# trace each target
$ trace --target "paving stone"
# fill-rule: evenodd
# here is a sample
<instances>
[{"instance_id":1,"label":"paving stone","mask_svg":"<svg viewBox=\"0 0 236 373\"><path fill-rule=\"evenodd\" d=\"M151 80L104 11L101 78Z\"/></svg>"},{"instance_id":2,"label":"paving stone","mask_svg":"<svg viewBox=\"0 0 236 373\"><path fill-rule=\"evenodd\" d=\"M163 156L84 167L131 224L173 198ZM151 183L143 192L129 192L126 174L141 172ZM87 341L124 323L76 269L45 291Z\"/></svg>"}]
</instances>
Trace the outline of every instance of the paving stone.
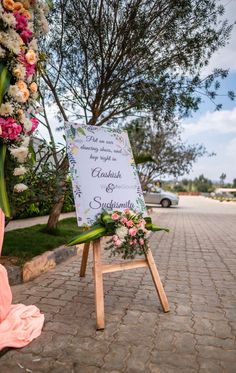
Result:
<instances>
[{"instance_id":1,"label":"paving stone","mask_svg":"<svg viewBox=\"0 0 236 373\"><path fill-rule=\"evenodd\" d=\"M192 316L192 308L189 306L184 305L180 304L178 304L176 310L176 314L180 316Z\"/></svg>"},{"instance_id":2,"label":"paving stone","mask_svg":"<svg viewBox=\"0 0 236 373\"><path fill-rule=\"evenodd\" d=\"M226 361L230 362L235 363L235 359L236 355L235 352L235 348L231 350L226 350L219 347L211 346L206 346L200 345L195 348L198 350L200 356L205 358L218 360L221 361Z\"/></svg>"},{"instance_id":3,"label":"paving stone","mask_svg":"<svg viewBox=\"0 0 236 373\"><path fill-rule=\"evenodd\" d=\"M222 373L223 370L221 364L220 366L220 362L215 360L212 360L200 358L198 359L199 365L199 371L202 373ZM228 371L226 372L228 373Z\"/></svg>"},{"instance_id":4,"label":"paving stone","mask_svg":"<svg viewBox=\"0 0 236 373\"><path fill-rule=\"evenodd\" d=\"M174 344L176 351L177 352L181 354L184 353L191 354L195 354L196 350L195 349L196 341L194 335L190 333L182 333L178 332L177 334L175 331Z\"/></svg>"},{"instance_id":5,"label":"paving stone","mask_svg":"<svg viewBox=\"0 0 236 373\"><path fill-rule=\"evenodd\" d=\"M170 330L162 330L158 332L153 340L153 341L155 345L155 349L158 351L174 351L175 348L173 343L175 335L174 333L169 331Z\"/></svg>"},{"instance_id":6,"label":"paving stone","mask_svg":"<svg viewBox=\"0 0 236 373\"><path fill-rule=\"evenodd\" d=\"M201 316L197 316L193 318L195 322L193 327L196 333L196 334L203 335L215 335L213 328L213 324L212 323L209 319L200 317Z\"/></svg>"},{"instance_id":7,"label":"paving stone","mask_svg":"<svg viewBox=\"0 0 236 373\"><path fill-rule=\"evenodd\" d=\"M123 368L124 370L125 365L125 361L127 357L129 354L129 350L128 346L123 344L117 343L111 345L108 352L104 358L104 365L101 367L105 370L115 370L122 371Z\"/></svg>"},{"instance_id":8,"label":"paving stone","mask_svg":"<svg viewBox=\"0 0 236 373\"><path fill-rule=\"evenodd\" d=\"M196 356L187 354L182 354L171 352L173 353L171 353L167 351L153 351L152 354L151 358L151 362L159 365L164 365L166 364L174 367L178 367L184 370L187 368L189 369L193 369L197 370L198 369L198 365Z\"/></svg>"},{"instance_id":9,"label":"paving stone","mask_svg":"<svg viewBox=\"0 0 236 373\"><path fill-rule=\"evenodd\" d=\"M224 372L231 373L235 373L235 363L229 362L231 361L224 361L226 360L222 361L221 360L220 364Z\"/></svg>"},{"instance_id":10,"label":"paving stone","mask_svg":"<svg viewBox=\"0 0 236 373\"><path fill-rule=\"evenodd\" d=\"M219 338L212 336L203 336L195 335L195 338L197 342L197 344L206 346L210 346L221 347L227 349L233 349L235 346L235 342L234 338Z\"/></svg>"},{"instance_id":11,"label":"paving stone","mask_svg":"<svg viewBox=\"0 0 236 373\"><path fill-rule=\"evenodd\" d=\"M166 364L160 364L156 365L152 363L149 366L150 373L187 373L196 373L196 370L188 367L183 369L182 367L171 366Z\"/></svg>"},{"instance_id":12,"label":"paving stone","mask_svg":"<svg viewBox=\"0 0 236 373\"><path fill-rule=\"evenodd\" d=\"M76 327L75 329L74 325L70 325L60 322L47 322L44 328L45 331L53 331L60 334L68 334L75 335L77 332Z\"/></svg>"},{"instance_id":13,"label":"paving stone","mask_svg":"<svg viewBox=\"0 0 236 373\"><path fill-rule=\"evenodd\" d=\"M144 341L143 344L150 345L151 345L152 337L154 331L152 326L150 329L147 329L145 325L143 324L134 325L130 324L125 324L127 325L121 325L119 329L119 331L115 337L117 341L117 342L127 344L139 345L140 341Z\"/></svg>"},{"instance_id":14,"label":"paving stone","mask_svg":"<svg viewBox=\"0 0 236 373\"><path fill-rule=\"evenodd\" d=\"M142 373L146 371L147 371L147 362L150 356L150 350L149 348L142 345L138 346L132 346L130 350L130 354L127 359L126 362L126 368L127 372L134 373Z\"/></svg>"}]
</instances>

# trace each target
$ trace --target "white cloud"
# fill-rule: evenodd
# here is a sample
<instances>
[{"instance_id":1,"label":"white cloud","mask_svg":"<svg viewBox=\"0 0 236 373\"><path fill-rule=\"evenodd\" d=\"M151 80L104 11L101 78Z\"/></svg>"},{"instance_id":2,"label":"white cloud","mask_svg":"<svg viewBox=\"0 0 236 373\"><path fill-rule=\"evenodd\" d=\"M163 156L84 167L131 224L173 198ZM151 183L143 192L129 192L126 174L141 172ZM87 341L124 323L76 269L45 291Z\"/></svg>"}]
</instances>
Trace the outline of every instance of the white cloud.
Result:
<instances>
[{"instance_id":1,"label":"white cloud","mask_svg":"<svg viewBox=\"0 0 236 373\"><path fill-rule=\"evenodd\" d=\"M183 133L183 140L185 140L189 143L200 143L204 144L209 152L213 151L216 152L216 156L210 158L206 157L200 158L197 163L193 166L193 170L188 177L196 177L203 173L207 177L213 180L218 180L221 173L224 172L227 174L227 182L231 182L236 176L236 106L231 110L223 110L219 112L208 112L204 114L199 118L188 123L187 122L183 123L184 132Z\"/></svg>"},{"instance_id":2,"label":"white cloud","mask_svg":"<svg viewBox=\"0 0 236 373\"><path fill-rule=\"evenodd\" d=\"M226 150L226 156L230 158L231 159L233 159L236 163L236 138L235 136L232 140L231 139L227 145Z\"/></svg>"},{"instance_id":3,"label":"white cloud","mask_svg":"<svg viewBox=\"0 0 236 373\"><path fill-rule=\"evenodd\" d=\"M231 110L225 110L213 112L207 112L203 115L196 121L183 123L183 130L184 128L183 136L184 138L195 135L208 132L212 132L216 133L225 134L236 133L236 106Z\"/></svg>"}]
</instances>

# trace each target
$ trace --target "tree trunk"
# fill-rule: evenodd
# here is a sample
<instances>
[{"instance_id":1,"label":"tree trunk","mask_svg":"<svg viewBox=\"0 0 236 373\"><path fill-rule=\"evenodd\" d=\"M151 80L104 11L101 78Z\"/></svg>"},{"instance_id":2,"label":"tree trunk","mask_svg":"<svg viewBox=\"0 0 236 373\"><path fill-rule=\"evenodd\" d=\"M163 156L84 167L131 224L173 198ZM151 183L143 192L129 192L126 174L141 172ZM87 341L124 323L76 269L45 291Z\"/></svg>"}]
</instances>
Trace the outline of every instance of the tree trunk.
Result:
<instances>
[{"instance_id":1,"label":"tree trunk","mask_svg":"<svg viewBox=\"0 0 236 373\"><path fill-rule=\"evenodd\" d=\"M60 192L58 195L57 201L56 201L51 210L47 224L46 229L48 231L52 230L57 228L57 226L61 212L63 205L65 196L66 186L66 181L68 174L69 169L69 165L67 156L66 155L62 162L58 171L59 174L61 178L60 187Z\"/></svg>"},{"instance_id":2,"label":"tree trunk","mask_svg":"<svg viewBox=\"0 0 236 373\"><path fill-rule=\"evenodd\" d=\"M50 213L46 228L47 231L49 231L53 230L57 228L57 226L61 212L63 206L65 194L61 195L58 201L54 204Z\"/></svg>"}]
</instances>

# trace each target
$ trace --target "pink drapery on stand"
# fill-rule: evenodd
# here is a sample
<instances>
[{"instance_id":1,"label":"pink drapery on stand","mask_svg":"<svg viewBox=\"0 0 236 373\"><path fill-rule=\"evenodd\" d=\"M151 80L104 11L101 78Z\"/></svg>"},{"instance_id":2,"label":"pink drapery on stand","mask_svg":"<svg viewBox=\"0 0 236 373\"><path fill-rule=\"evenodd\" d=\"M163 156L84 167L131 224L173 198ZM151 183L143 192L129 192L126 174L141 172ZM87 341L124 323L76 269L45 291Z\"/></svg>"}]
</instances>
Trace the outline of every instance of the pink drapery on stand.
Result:
<instances>
[{"instance_id":1,"label":"pink drapery on stand","mask_svg":"<svg viewBox=\"0 0 236 373\"><path fill-rule=\"evenodd\" d=\"M39 309L35 306L26 306L22 304L12 305L12 295L8 280L7 271L0 263L0 350L6 347L24 347L34 339L40 335L44 322L44 315L40 313ZM1 208L0 211L0 256L1 254L2 246L4 234L5 218Z\"/></svg>"}]
</instances>

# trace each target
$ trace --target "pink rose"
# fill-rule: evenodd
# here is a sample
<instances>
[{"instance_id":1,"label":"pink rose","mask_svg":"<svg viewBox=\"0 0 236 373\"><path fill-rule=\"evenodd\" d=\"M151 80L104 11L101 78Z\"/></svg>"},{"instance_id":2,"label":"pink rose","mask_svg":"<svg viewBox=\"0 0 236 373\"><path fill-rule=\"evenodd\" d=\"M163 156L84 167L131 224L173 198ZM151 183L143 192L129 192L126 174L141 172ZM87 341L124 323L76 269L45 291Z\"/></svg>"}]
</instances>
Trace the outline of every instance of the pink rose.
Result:
<instances>
[{"instance_id":1,"label":"pink rose","mask_svg":"<svg viewBox=\"0 0 236 373\"><path fill-rule=\"evenodd\" d=\"M135 228L130 228L129 231L129 235L133 237L134 236L136 235L138 231L137 228L133 227Z\"/></svg>"},{"instance_id":2,"label":"pink rose","mask_svg":"<svg viewBox=\"0 0 236 373\"><path fill-rule=\"evenodd\" d=\"M129 213L130 215L130 211L127 207L125 210L124 208L124 213L128 215Z\"/></svg>"},{"instance_id":3,"label":"pink rose","mask_svg":"<svg viewBox=\"0 0 236 373\"><path fill-rule=\"evenodd\" d=\"M136 238L134 241L133 239L133 244L136 245L138 241L137 240Z\"/></svg>"},{"instance_id":4,"label":"pink rose","mask_svg":"<svg viewBox=\"0 0 236 373\"><path fill-rule=\"evenodd\" d=\"M127 221L126 226L127 224L127 227L131 228L129 227L133 227L134 224L132 220L128 220L130 221Z\"/></svg>"},{"instance_id":5,"label":"pink rose","mask_svg":"<svg viewBox=\"0 0 236 373\"><path fill-rule=\"evenodd\" d=\"M37 118L34 117L30 119L32 124L31 130L27 132L28 135L31 134L37 129L39 122Z\"/></svg>"},{"instance_id":6,"label":"pink rose","mask_svg":"<svg viewBox=\"0 0 236 373\"><path fill-rule=\"evenodd\" d=\"M20 34L21 37L24 42L24 43L28 43L28 41L32 38L33 34L30 30L26 29L27 30L22 31Z\"/></svg>"},{"instance_id":7,"label":"pink rose","mask_svg":"<svg viewBox=\"0 0 236 373\"><path fill-rule=\"evenodd\" d=\"M113 213L111 217L113 220L117 220L121 217L116 213Z\"/></svg>"},{"instance_id":8,"label":"pink rose","mask_svg":"<svg viewBox=\"0 0 236 373\"><path fill-rule=\"evenodd\" d=\"M145 227L146 223L147 222L143 219L141 219L138 224L138 227L143 228Z\"/></svg>"},{"instance_id":9,"label":"pink rose","mask_svg":"<svg viewBox=\"0 0 236 373\"><path fill-rule=\"evenodd\" d=\"M117 239L115 242L116 247L117 246L121 246L122 243L121 240Z\"/></svg>"},{"instance_id":10,"label":"pink rose","mask_svg":"<svg viewBox=\"0 0 236 373\"><path fill-rule=\"evenodd\" d=\"M139 240L140 245L144 245L144 240L145 239L141 238Z\"/></svg>"},{"instance_id":11,"label":"pink rose","mask_svg":"<svg viewBox=\"0 0 236 373\"><path fill-rule=\"evenodd\" d=\"M26 17L18 12L15 12L13 13L16 20L16 30L20 30L21 31L27 28L28 22Z\"/></svg>"},{"instance_id":12,"label":"pink rose","mask_svg":"<svg viewBox=\"0 0 236 373\"><path fill-rule=\"evenodd\" d=\"M128 219L124 217L119 221L124 225L127 223Z\"/></svg>"}]
</instances>

